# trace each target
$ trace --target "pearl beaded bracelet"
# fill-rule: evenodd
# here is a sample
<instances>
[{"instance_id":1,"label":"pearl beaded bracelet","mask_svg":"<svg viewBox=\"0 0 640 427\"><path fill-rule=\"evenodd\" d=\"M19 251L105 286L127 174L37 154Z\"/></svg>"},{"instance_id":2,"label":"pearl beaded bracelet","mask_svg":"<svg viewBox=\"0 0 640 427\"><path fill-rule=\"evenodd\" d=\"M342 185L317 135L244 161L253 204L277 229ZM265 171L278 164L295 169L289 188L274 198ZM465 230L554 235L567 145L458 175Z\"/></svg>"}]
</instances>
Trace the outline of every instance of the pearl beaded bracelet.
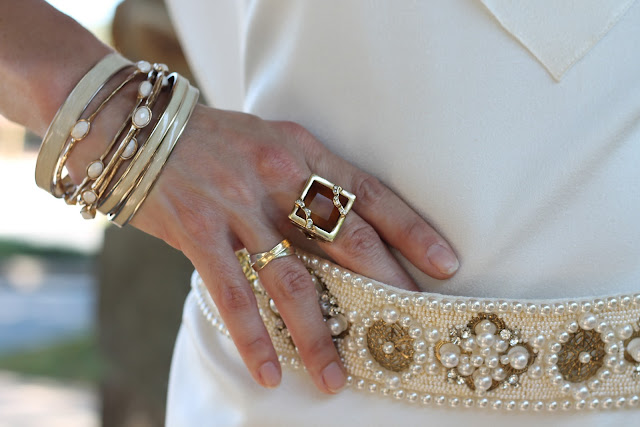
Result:
<instances>
[{"instance_id":1,"label":"pearl beaded bracelet","mask_svg":"<svg viewBox=\"0 0 640 427\"><path fill-rule=\"evenodd\" d=\"M320 305L348 374L348 384L357 389L415 404L471 408L488 408L505 410L540 411L628 408L638 407L640 398L640 294L612 296L580 300L524 301L480 299L404 291L369 279L299 250L298 255L309 271L318 290ZM248 265L247 253L239 252L239 259L252 286L264 321L282 363L297 369L302 363L275 306ZM192 276L192 294L206 319L224 334L229 334L197 271Z\"/></svg>"}]
</instances>

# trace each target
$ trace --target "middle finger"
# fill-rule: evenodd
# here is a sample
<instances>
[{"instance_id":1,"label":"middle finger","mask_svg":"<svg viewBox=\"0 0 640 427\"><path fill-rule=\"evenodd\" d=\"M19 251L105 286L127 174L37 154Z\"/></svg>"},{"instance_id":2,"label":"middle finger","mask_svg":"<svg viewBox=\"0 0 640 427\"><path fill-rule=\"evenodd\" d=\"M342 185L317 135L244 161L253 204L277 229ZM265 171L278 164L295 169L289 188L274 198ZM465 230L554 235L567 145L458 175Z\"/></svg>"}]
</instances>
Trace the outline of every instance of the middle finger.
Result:
<instances>
[{"instance_id":1,"label":"middle finger","mask_svg":"<svg viewBox=\"0 0 640 427\"><path fill-rule=\"evenodd\" d=\"M261 283L275 303L282 318L288 329L302 359L317 388L326 393L335 393L345 386L346 379L343 366L333 342L331 334L325 323L319 306L317 292L310 275L300 260L295 255L273 260L258 272ZM263 230L249 240L240 236L242 242L247 242L247 249L252 253L264 252L275 246L283 238L274 230Z\"/></svg>"}]
</instances>

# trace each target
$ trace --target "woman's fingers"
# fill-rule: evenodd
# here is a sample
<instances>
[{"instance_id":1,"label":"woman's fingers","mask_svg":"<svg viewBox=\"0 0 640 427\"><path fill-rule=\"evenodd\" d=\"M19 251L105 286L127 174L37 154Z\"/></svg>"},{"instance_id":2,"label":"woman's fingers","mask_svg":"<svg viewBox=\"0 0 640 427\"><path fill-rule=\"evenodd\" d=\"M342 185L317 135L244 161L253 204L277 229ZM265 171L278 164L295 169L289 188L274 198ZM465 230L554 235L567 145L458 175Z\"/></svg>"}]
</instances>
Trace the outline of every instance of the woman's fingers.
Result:
<instances>
[{"instance_id":1,"label":"woman's fingers","mask_svg":"<svg viewBox=\"0 0 640 427\"><path fill-rule=\"evenodd\" d=\"M346 379L342 363L335 347L330 333L324 321L319 305L317 292L310 275L300 260L295 255L282 258L274 259L258 272L261 283L269 295L273 299L280 314L290 333L304 364L318 389L326 393L336 393L345 385ZM275 232L271 233L265 232L259 235L258 242L252 242L246 246L250 253L265 252L278 244L279 237Z\"/></svg>"},{"instance_id":2,"label":"woman's fingers","mask_svg":"<svg viewBox=\"0 0 640 427\"><path fill-rule=\"evenodd\" d=\"M259 313L254 294L233 252L239 241L252 253L269 251L283 238L274 228L291 231L287 216L311 170L355 193L357 198L353 212L347 216L343 228L334 242L320 245L339 263L360 273L408 289L416 289L410 278L387 249L385 242L397 247L417 266L435 277L446 278L453 272L457 262L445 241L391 191L343 160L331 154L318 143L306 143L311 136L298 125L273 125L255 118L249 120L243 115L215 115L213 110L203 110L201 114L213 113L213 122L196 120L165 171L165 179L159 180L156 190L161 189L163 196L158 203L164 209L141 211L158 220L160 211L166 212L165 227L156 227L156 234L183 250L199 271L246 365L257 382L270 388L280 383L281 371L273 345ZM283 320L313 381L322 392L335 393L345 385L346 378L342 364L320 310L316 288L303 264L294 255L273 260L259 272L262 285L274 301ZM312 164L304 159L325 159ZM214 142L202 145L201 141L209 139ZM322 155L310 155L313 150Z\"/></svg>"},{"instance_id":3,"label":"woman's fingers","mask_svg":"<svg viewBox=\"0 0 640 427\"><path fill-rule=\"evenodd\" d=\"M200 274L244 362L255 380L263 386L271 388L279 385L282 373L276 353L262 319L259 314L255 297L230 245L217 241L215 246L199 247L188 247L184 248Z\"/></svg>"},{"instance_id":4,"label":"woman's fingers","mask_svg":"<svg viewBox=\"0 0 640 427\"><path fill-rule=\"evenodd\" d=\"M336 239L332 243L320 242L321 248L339 264L354 271L361 272L366 271L367 276L382 282L398 287L414 291L419 291L419 289L388 249L375 230L355 212L350 212L347 216L343 225Z\"/></svg>"},{"instance_id":5,"label":"woman's fingers","mask_svg":"<svg viewBox=\"0 0 640 427\"><path fill-rule=\"evenodd\" d=\"M371 225L384 241L396 248L414 265L434 278L445 279L454 274L460 265L454 252L444 238L437 233L430 225L393 192L374 177L358 169L346 161L326 150L320 155L311 158L312 168L319 174L327 173L326 177L356 195L356 201L353 208L364 220Z\"/></svg>"}]
</instances>

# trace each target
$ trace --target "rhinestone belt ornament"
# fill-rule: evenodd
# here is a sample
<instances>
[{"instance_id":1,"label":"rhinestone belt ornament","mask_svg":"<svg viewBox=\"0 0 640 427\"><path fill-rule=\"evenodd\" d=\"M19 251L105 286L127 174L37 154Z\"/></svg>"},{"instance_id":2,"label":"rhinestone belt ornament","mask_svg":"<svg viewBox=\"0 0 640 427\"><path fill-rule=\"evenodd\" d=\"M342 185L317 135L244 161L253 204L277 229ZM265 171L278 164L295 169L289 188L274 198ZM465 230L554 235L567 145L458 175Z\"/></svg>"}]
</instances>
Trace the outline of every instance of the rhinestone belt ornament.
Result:
<instances>
[{"instance_id":1,"label":"rhinestone belt ornament","mask_svg":"<svg viewBox=\"0 0 640 427\"><path fill-rule=\"evenodd\" d=\"M312 275L324 317L348 373L347 383L353 388L411 403L424 405L525 411L588 410L638 407L640 402L640 294L577 300L529 301L499 300L453 297L436 294L409 292L379 283L318 258L298 251L298 255ZM301 361L273 302L261 286L244 253L239 251L238 255L248 279L252 284L261 313L283 366L301 368ZM194 272L192 280L193 295L207 319L223 333L228 333L198 273Z\"/></svg>"}]
</instances>

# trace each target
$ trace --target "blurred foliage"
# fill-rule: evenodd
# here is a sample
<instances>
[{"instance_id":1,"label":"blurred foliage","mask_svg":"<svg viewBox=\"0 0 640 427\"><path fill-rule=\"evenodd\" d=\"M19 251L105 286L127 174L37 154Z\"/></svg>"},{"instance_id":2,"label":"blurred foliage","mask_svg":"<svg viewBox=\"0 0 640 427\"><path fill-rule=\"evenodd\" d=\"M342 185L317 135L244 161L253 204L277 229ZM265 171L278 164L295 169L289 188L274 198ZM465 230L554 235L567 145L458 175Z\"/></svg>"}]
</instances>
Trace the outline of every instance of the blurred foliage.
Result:
<instances>
[{"instance_id":1,"label":"blurred foliage","mask_svg":"<svg viewBox=\"0 0 640 427\"><path fill-rule=\"evenodd\" d=\"M35 245L15 240L6 240L0 239L0 258L15 255L26 255L53 258L75 260L87 260L93 257L90 254L77 250L52 246L47 246Z\"/></svg>"},{"instance_id":2,"label":"blurred foliage","mask_svg":"<svg viewBox=\"0 0 640 427\"><path fill-rule=\"evenodd\" d=\"M49 346L38 349L0 355L0 369L30 375L52 378L65 381L78 381L98 385L101 379L104 368L104 364L99 354L99 349L95 335L87 335L57 342Z\"/></svg>"}]
</instances>

